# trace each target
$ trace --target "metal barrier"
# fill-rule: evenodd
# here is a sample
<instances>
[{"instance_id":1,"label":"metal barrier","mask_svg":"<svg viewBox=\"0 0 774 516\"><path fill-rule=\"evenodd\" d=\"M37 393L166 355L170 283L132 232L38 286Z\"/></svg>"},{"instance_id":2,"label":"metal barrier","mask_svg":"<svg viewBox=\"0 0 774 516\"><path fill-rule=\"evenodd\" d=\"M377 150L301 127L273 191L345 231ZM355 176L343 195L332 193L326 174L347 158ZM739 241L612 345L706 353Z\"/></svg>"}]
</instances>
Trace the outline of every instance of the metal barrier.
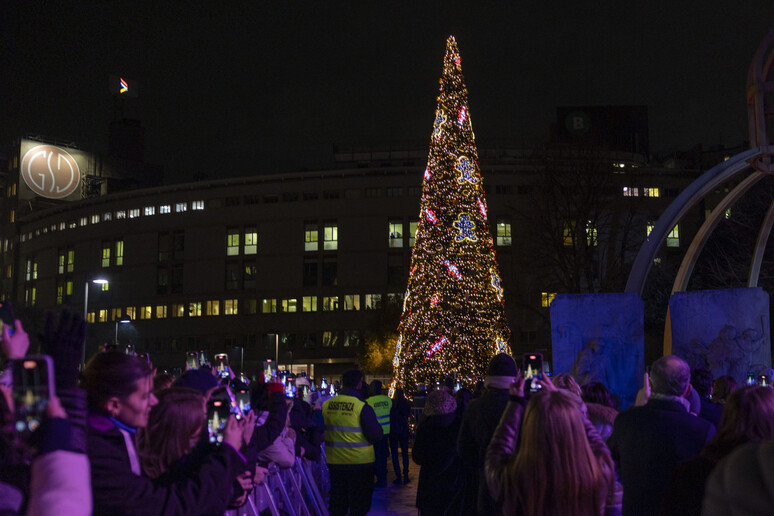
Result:
<instances>
[{"instance_id":1,"label":"metal barrier","mask_svg":"<svg viewBox=\"0 0 774 516\"><path fill-rule=\"evenodd\" d=\"M322 458L317 462L311 462L297 457L292 468L282 470L275 463L270 463L268 467L268 474L262 483L257 485L248 496L245 504L240 508L227 511L224 516L257 516L268 511L273 516L284 514L291 516L329 516L323 493L327 493L329 482L323 446Z\"/></svg>"}]
</instances>

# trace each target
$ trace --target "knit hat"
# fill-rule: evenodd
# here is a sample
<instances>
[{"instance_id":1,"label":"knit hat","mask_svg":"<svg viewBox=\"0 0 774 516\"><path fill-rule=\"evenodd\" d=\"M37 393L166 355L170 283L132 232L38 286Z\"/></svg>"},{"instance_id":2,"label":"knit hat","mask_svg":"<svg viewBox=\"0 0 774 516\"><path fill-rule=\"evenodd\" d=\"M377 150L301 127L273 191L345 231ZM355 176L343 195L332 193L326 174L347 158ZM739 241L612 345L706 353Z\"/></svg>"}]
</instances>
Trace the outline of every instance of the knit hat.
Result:
<instances>
[{"instance_id":1,"label":"knit hat","mask_svg":"<svg viewBox=\"0 0 774 516\"><path fill-rule=\"evenodd\" d=\"M456 410L457 405L455 399L449 394L443 390L436 390L429 394L426 400L424 410L424 415L429 416L444 415L454 413Z\"/></svg>"},{"instance_id":2,"label":"knit hat","mask_svg":"<svg viewBox=\"0 0 774 516\"><path fill-rule=\"evenodd\" d=\"M207 368L187 370L183 375L173 382L173 387L183 387L195 389L206 395L207 391L219 385L218 381Z\"/></svg>"},{"instance_id":3,"label":"knit hat","mask_svg":"<svg viewBox=\"0 0 774 516\"><path fill-rule=\"evenodd\" d=\"M374 396L381 395L383 386L381 381L377 380L375 380L371 382L370 387L371 395Z\"/></svg>"},{"instance_id":4,"label":"knit hat","mask_svg":"<svg viewBox=\"0 0 774 516\"><path fill-rule=\"evenodd\" d=\"M490 360L487 376L485 380L485 386L488 387L503 389L508 389L510 385L514 380L517 373L517 368L515 362L511 356L505 353L500 353Z\"/></svg>"}]
</instances>

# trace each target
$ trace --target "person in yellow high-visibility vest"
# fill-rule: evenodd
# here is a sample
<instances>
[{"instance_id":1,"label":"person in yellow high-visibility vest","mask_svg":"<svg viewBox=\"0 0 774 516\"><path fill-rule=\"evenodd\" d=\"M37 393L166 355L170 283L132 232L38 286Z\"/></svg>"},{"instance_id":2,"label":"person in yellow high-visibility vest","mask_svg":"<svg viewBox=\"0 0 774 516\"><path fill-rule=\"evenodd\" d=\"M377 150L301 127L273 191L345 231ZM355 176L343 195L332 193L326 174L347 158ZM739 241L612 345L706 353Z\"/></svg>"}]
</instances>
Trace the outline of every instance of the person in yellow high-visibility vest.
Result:
<instances>
[{"instance_id":1,"label":"person in yellow high-visibility vest","mask_svg":"<svg viewBox=\"0 0 774 516\"><path fill-rule=\"evenodd\" d=\"M390 412L392 405L392 399L382 393L382 383L378 380L374 380L370 385L371 396L365 401L372 407L381 426L383 433L383 437L379 442L374 444L376 481L375 488L381 488L386 487L387 483L387 458L389 454Z\"/></svg>"},{"instance_id":2,"label":"person in yellow high-visibility vest","mask_svg":"<svg viewBox=\"0 0 774 516\"><path fill-rule=\"evenodd\" d=\"M361 370L353 369L342 374L342 388L338 395L328 400L323 404L322 411L325 424L325 450L331 485L329 511L332 516L348 514L352 516L366 515L370 509L373 490L374 464L374 444L382 440L383 432L372 407L365 402L359 392L363 377Z\"/></svg>"}]
</instances>

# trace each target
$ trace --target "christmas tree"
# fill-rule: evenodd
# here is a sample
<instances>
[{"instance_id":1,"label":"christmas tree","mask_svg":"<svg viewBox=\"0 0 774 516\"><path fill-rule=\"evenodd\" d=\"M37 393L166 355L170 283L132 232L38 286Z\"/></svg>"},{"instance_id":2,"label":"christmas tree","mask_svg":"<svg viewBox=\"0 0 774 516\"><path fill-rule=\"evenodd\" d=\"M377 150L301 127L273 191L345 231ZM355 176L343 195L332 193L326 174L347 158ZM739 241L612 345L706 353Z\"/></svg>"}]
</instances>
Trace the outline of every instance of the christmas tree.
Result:
<instances>
[{"instance_id":1,"label":"christmas tree","mask_svg":"<svg viewBox=\"0 0 774 516\"><path fill-rule=\"evenodd\" d=\"M499 352L509 353L509 331L504 312L504 296L487 218L487 207L467 101L467 94L455 39L450 35L447 42L436 112L427 165L424 175L420 213L394 360L395 374L394 386L412 390L420 383L427 383L454 374L461 382L470 384L485 376L489 360Z\"/></svg>"}]
</instances>

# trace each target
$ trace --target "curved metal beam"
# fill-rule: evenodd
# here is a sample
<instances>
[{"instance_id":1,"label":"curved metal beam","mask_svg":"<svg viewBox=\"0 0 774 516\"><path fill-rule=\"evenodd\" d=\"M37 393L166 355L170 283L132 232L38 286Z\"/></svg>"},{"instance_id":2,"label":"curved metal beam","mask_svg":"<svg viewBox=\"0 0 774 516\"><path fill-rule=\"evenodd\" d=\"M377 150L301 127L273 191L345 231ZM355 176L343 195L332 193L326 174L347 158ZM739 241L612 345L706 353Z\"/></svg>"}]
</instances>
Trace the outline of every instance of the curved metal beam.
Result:
<instances>
[{"instance_id":1,"label":"curved metal beam","mask_svg":"<svg viewBox=\"0 0 774 516\"><path fill-rule=\"evenodd\" d=\"M748 176L723 198L720 203L716 206L697 232L683 259L672 288L672 293L686 290L689 279L700 254L704 246L726 210L730 207L753 186L767 175L762 172L755 171Z\"/></svg>"},{"instance_id":2,"label":"curved metal beam","mask_svg":"<svg viewBox=\"0 0 774 516\"><path fill-rule=\"evenodd\" d=\"M667 208L658 220L655 226L641 248L635 260L626 285L625 292L633 292L642 297L645 281L655 258L669 233L683 216L688 211L718 186L749 166L749 160L753 159L760 154L760 149L756 147L738 154L710 169L694 181L684 190L678 196Z\"/></svg>"},{"instance_id":3,"label":"curved metal beam","mask_svg":"<svg viewBox=\"0 0 774 516\"><path fill-rule=\"evenodd\" d=\"M774 221L774 200L772 202L759 231L748 278L748 287L756 287L758 282L761 264L766 247Z\"/></svg>"}]
</instances>

